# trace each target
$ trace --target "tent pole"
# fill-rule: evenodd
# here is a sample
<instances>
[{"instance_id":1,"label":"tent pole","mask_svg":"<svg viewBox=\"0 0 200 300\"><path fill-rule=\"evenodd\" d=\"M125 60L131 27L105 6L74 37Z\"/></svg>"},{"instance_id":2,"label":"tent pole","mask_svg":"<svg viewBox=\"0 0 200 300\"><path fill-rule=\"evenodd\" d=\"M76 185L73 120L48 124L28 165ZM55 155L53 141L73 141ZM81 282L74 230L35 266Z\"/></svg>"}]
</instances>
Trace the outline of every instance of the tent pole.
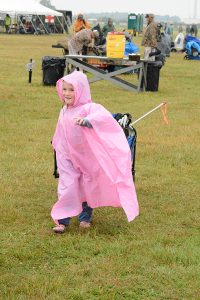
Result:
<instances>
[{"instance_id":1,"label":"tent pole","mask_svg":"<svg viewBox=\"0 0 200 300\"><path fill-rule=\"evenodd\" d=\"M20 16L19 19L20 23L26 34L27 34L27 31L22 21L21 20Z\"/></svg>"},{"instance_id":2,"label":"tent pole","mask_svg":"<svg viewBox=\"0 0 200 300\"><path fill-rule=\"evenodd\" d=\"M66 33L66 32L63 25L59 19L59 17L57 15L56 17L62 28L64 33Z\"/></svg>"},{"instance_id":3,"label":"tent pole","mask_svg":"<svg viewBox=\"0 0 200 300\"><path fill-rule=\"evenodd\" d=\"M31 21L30 21L35 31L36 34L37 30L32 20L32 19L31 17Z\"/></svg>"},{"instance_id":4,"label":"tent pole","mask_svg":"<svg viewBox=\"0 0 200 300\"><path fill-rule=\"evenodd\" d=\"M66 19L64 15L63 14L63 19L67 29L67 33L69 33L68 24Z\"/></svg>"},{"instance_id":5,"label":"tent pole","mask_svg":"<svg viewBox=\"0 0 200 300\"><path fill-rule=\"evenodd\" d=\"M42 20L39 15L37 15L40 21L44 28L46 33L49 34L49 33L46 28L43 22L42 21Z\"/></svg>"},{"instance_id":6,"label":"tent pole","mask_svg":"<svg viewBox=\"0 0 200 300\"><path fill-rule=\"evenodd\" d=\"M53 23L54 27L54 33L59 33L59 32L56 26L55 22Z\"/></svg>"},{"instance_id":7,"label":"tent pole","mask_svg":"<svg viewBox=\"0 0 200 300\"><path fill-rule=\"evenodd\" d=\"M68 27L69 26L73 25L72 24L71 20L69 16L67 16Z\"/></svg>"}]
</instances>

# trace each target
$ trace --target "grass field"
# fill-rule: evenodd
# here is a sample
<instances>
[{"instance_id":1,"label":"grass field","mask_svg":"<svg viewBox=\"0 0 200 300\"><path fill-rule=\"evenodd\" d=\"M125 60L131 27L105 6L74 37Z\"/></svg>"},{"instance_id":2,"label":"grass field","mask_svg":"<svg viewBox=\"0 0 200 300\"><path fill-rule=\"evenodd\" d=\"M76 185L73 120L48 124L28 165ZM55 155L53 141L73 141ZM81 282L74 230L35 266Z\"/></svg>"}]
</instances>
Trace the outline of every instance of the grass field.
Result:
<instances>
[{"instance_id":1,"label":"grass field","mask_svg":"<svg viewBox=\"0 0 200 300\"><path fill-rule=\"evenodd\" d=\"M62 55L61 50L50 48L60 37L54 36L19 36L1 34L0 39L0 144L1 162L0 173L1 237L0 256L1 274L0 299L38 300L42 299L57 300L63 299L84 300L100 300L193 299L200 299L200 224L199 219L200 199L200 86L199 81L200 61L185 61L182 54L173 53L161 70L160 77L159 91L155 93L150 92L138 93L129 92L104 81L92 84L91 89L93 100L104 105L110 112L130 112L135 119L164 101L168 101L168 110L169 126L164 124L159 110L137 124L136 186L140 207L140 215L135 221L128 223L122 209L107 208L95 209L92 229L82 232L75 217L72 221L69 231L62 235L54 235L51 229L53 225L50 215L51 208L56 199L57 180L53 178L53 155L50 143L61 106L54 87L42 86L41 58L46 55L57 56ZM24 69L30 58L35 60L32 83L28 84L28 72ZM140 46L140 38L136 38L136 44Z\"/></svg>"}]
</instances>

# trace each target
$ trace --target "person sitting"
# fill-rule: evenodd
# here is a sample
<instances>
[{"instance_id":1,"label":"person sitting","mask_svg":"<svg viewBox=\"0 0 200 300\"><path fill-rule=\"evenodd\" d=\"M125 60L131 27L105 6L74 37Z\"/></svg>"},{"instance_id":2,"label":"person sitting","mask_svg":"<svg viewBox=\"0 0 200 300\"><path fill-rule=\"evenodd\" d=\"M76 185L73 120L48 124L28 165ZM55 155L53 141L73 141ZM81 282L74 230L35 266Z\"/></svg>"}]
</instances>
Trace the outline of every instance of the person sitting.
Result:
<instances>
[{"instance_id":1,"label":"person sitting","mask_svg":"<svg viewBox=\"0 0 200 300\"><path fill-rule=\"evenodd\" d=\"M113 20L110 18L109 17L107 24L104 25L102 29L102 32L105 38L107 36L108 32L114 32L115 30L115 28L113 24Z\"/></svg>"},{"instance_id":2,"label":"person sitting","mask_svg":"<svg viewBox=\"0 0 200 300\"><path fill-rule=\"evenodd\" d=\"M31 22L26 22L26 29L27 33L31 34L35 33L33 32L35 31Z\"/></svg>"},{"instance_id":3,"label":"person sitting","mask_svg":"<svg viewBox=\"0 0 200 300\"><path fill-rule=\"evenodd\" d=\"M124 55L127 56L130 54L136 53L139 49L132 41L132 35L130 34L128 33L130 32L124 31L123 32L125 36L126 41L125 46L125 51Z\"/></svg>"},{"instance_id":4,"label":"person sitting","mask_svg":"<svg viewBox=\"0 0 200 300\"><path fill-rule=\"evenodd\" d=\"M86 21L85 20L83 17L83 14L78 14L77 19L74 24L74 32L76 33L84 29L89 29L91 28L90 24Z\"/></svg>"}]
</instances>

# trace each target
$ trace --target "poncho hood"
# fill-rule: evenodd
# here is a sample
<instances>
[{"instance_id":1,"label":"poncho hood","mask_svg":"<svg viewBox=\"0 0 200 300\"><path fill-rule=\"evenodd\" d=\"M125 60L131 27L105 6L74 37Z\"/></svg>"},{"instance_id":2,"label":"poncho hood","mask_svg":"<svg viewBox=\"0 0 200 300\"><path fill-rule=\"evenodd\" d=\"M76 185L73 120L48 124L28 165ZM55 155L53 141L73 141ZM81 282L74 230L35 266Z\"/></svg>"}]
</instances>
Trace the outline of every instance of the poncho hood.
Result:
<instances>
[{"instance_id":1,"label":"poncho hood","mask_svg":"<svg viewBox=\"0 0 200 300\"><path fill-rule=\"evenodd\" d=\"M68 83L73 85L75 93L75 99L74 104L70 107L75 107L92 102L91 97L90 89L88 80L86 75L79 71L74 71L74 72L70 74L63 77L57 81L56 87L58 94L58 95L62 102L64 99L62 89L62 82L64 81Z\"/></svg>"}]
</instances>

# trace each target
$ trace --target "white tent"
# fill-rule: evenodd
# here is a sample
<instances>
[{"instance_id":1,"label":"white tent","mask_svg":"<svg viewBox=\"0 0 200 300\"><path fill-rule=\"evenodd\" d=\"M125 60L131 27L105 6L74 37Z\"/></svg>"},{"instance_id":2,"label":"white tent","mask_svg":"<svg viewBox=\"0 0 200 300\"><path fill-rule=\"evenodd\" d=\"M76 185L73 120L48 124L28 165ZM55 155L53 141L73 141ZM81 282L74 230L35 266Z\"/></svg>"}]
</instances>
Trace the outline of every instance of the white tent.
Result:
<instances>
[{"instance_id":1,"label":"white tent","mask_svg":"<svg viewBox=\"0 0 200 300\"><path fill-rule=\"evenodd\" d=\"M0 3L0 13L7 13L11 15L11 16L14 15L44 15L59 16L63 16L63 14L61 13L46 7L37 2L33 0L27 0L29 1L24 0L18 1L20 0L7 0L5 1L1 0Z\"/></svg>"},{"instance_id":2,"label":"white tent","mask_svg":"<svg viewBox=\"0 0 200 300\"><path fill-rule=\"evenodd\" d=\"M62 13L59 12L51 9L42 5L34 0L8 0L4 1L0 0L0 14L9 14L10 16L15 18L20 24L23 28L25 33L27 33L27 31L24 25L18 16L37 16L44 29L45 33L49 33L49 32L44 23L42 16L54 16L57 20L63 30L63 32L65 32L64 23L66 23L66 21ZM37 32L36 28L34 24L31 19L33 18L31 17L32 18L28 20L30 20L35 31ZM61 20L58 18L61 17Z\"/></svg>"}]
</instances>

